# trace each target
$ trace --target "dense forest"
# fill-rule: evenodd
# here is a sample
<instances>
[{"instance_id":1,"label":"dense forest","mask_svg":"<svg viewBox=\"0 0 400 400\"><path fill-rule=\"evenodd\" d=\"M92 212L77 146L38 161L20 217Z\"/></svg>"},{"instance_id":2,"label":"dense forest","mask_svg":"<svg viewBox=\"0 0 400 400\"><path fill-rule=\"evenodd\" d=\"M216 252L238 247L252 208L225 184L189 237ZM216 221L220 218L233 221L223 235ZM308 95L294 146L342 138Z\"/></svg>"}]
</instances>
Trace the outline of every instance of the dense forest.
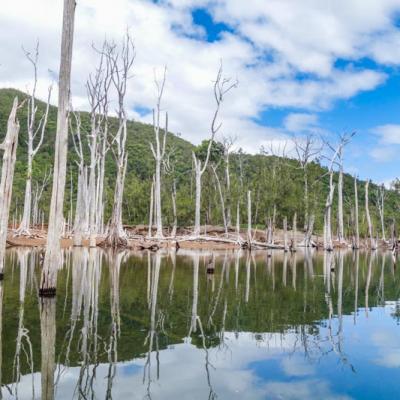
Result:
<instances>
[{"instance_id":1,"label":"dense forest","mask_svg":"<svg viewBox=\"0 0 400 400\"><path fill-rule=\"evenodd\" d=\"M239 149L231 152L229 159L230 189L228 194L225 169L224 147L221 134L212 147L211 158L203 179L203 192L201 208L202 224L223 226L218 183L225 201L225 207L231 208L231 224L235 225L237 204L240 203L240 220L242 224L246 223L246 192L252 190L253 214L252 219L255 226L264 228L268 218L275 216L275 223L278 228L282 227L283 218L287 217L290 225L291 218L296 212L299 228L305 225L305 217L303 172L298 161L294 158L282 157L264 152L255 155L247 154ZM153 126L129 120L126 147L128 159L123 201L123 224L128 225L148 224L151 187L155 164L150 145L154 135ZM166 143L168 157L162 168L162 202L164 225L171 226L173 218L171 195L175 181L178 226L192 226L194 221L194 177L192 155L193 150L200 159L205 156L208 144L207 140L197 147L173 133L169 132ZM20 131L10 220L20 221L23 209L27 159L27 107L23 106L17 113L21 127ZM315 232L322 233L324 208L329 189L329 172L319 158L315 158L308 166L309 194L309 203L315 215ZM33 192L40 187L52 171L57 114L57 108L51 105L43 143L33 162ZM75 209L78 173L73 141L69 134L68 172L64 211L65 217ZM4 136L8 117L15 95L22 101L27 95L13 89L0 89L0 141ZM116 169L116 165L110 152L106 158L105 179L105 220L109 218L111 212ZM346 233L351 229L350 216L354 201L354 178L348 174L344 174L343 186L344 202L344 217ZM387 227L393 220L398 221L397 213L399 205L398 193L394 190L385 190L385 220ZM364 237L367 233L367 225L364 208L365 196L365 182L358 181L358 199L360 206L360 232ZM370 199L371 217L378 232L380 225L377 205L379 194L377 185L370 184ZM50 178L38 203L47 222L51 192ZM82 130L90 131L90 114L81 112ZM334 233L337 208L337 194L335 193L332 215ZM38 120L45 111L46 104L38 100ZM116 118L109 117L110 130L116 129L118 122ZM89 158L89 153L85 145L85 157ZM334 173L334 181L338 180L338 174Z\"/></svg>"}]
</instances>

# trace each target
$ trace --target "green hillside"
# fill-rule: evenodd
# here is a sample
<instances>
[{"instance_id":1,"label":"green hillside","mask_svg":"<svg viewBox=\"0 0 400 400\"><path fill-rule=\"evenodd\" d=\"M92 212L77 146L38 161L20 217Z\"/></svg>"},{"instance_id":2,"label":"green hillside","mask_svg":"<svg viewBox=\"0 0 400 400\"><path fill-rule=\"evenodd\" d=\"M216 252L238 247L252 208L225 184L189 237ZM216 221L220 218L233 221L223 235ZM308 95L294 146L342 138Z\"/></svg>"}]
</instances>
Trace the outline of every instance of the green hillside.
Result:
<instances>
[{"instance_id":1,"label":"green hillside","mask_svg":"<svg viewBox=\"0 0 400 400\"><path fill-rule=\"evenodd\" d=\"M304 195L302 173L296 161L270 156L235 153L231 155L231 175L232 187L231 200L233 221L236 216L236 205L238 200L242 202L241 221L246 222L245 203L247 190L252 190L254 223L264 227L266 218L271 215L276 204L277 225L281 227L283 216L290 218L297 212L300 228L304 218ZM148 222L149 195L154 166L154 162L148 142L153 139L152 126L130 120L128 128L127 150L129 155L124 200L124 224L141 224ZM177 196L178 222L180 226L193 224L194 215L194 189L191 153L195 148L192 144L175 135L170 133L167 141L169 148L174 147L175 175L177 182ZM19 111L19 118L21 127L14 185L12 215L22 214L26 167L26 106ZM328 189L328 178L326 169L316 162L310 166L310 208L316 210L316 229L320 231L323 223L322 216ZM51 107L44 143L34 161L33 171L33 180L40 182L47 171L52 170L54 142L56 127L56 107ZM202 223L222 224L218 193L214 177L210 170L203 177ZM27 95L12 89L0 89L0 140L4 137L8 115L15 94L21 99ZM70 208L72 183L72 203L74 205L77 175L72 139L70 137L69 165L65 204L66 214ZM115 168L114 162L110 154L107 160L106 177L106 215L109 215L114 186ZM163 179L163 203L165 223L169 224L172 220L171 197L172 176L166 175ZM353 178L345 174L344 182L345 224L350 229L349 223L350 209L354 201ZM388 190L385 205L385 218L388 225L393 218L397 220L398 194ZM362 232L365 232L364 199L364 182L359 182L360 219ZM377 228L377 212L374 201L377 188L373 183L370 188L372 214ZM47 213L50 200L50 184L43 196L40 207ZM82 128L88 127L88 113L82 113ZM45 104L38 102L38 118L43 113ZM223 165L219 165L220 179L224 184ZM110 130L115 129L117 121L111 117ZM332 216L336 215L336 197Z\"/></svg>"}]
</instances>

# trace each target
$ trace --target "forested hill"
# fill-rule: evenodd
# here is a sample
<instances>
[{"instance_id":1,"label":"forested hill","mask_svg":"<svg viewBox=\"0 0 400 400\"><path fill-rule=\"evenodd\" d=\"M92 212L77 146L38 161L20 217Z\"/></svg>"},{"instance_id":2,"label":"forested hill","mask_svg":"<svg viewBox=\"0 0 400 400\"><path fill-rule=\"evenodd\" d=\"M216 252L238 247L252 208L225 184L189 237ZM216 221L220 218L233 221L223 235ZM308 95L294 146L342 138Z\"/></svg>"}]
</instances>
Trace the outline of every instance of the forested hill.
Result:
<instances>
[{"instance_id":1,"label":"forested hill","mask_svg":"<svg viewBox=\"0 0 400 400\"><path fill-rule=\"evenodd\" d=\"M270 156L245 154L241 152L232 153L230 161L231 193L223 193L227 204L231 204L233 222L236 217L236 203L241 202L241 221L246 222L245 197L247 190L251 190L253 198L253 217L255 223L264 226L266 218L272 215L275 205L277 226L281 226L282 220L285 216L290 220L296 212L301 226L304 218L304 187L302 171L295 160ZM128 163L124 196L124 215L123 219L125 224L146 224L148 219L150 190L154 166L154 161L149 144L154 135L152 126L130 120L128 124L128 137L127 141ZM171 194L172 180L176 178L178 222L179 226L192 224L194 219L194 188L192 170L192 150L201 153L202 147L196 148L192 144L169 132L167 142L174 171L163 175L163 203L165 223L170 223L172 219ZM22 211L25 183L27 148L26 106L19 111L20 131L16 171L14 183L12 215L19 215ZM310 194L310 209L316 213L316 229L322 230L324 206L328 192L328 178L326 169L317 163L312 163L309 168ZM52 170L56 124L56 107L51 107L44 142L33 162L33 182L41 183L45 174ZM202 213L202 223L222 224L222 215L220 209L220 199L216 184L216 179L210 168L203 176ZM65 205L66 214L75 201L77 173L73 144L70 136L69 145L69 163ZM4 137L8 116L14 96L18 95L21 100L27 95L12 89L0 89L0 141ZM350 210L354 203L354 182L352 176L345 174L344 179L345 228L350 229ZM115 165L110 151L108 156L106 170L106 214L109 215L114 187ZM385 201L385 220L387 224L393 219L398 220L399 199L397 192L387 190ZM377 197L377 185L370 184L370 206L375 225L380 230L376 205ZM365 233L366 225L363 205L365 201L364 182L359 182L358 193L359 198L361 231ZM224 165L216 155L213 160L224 191L225 185ZM51 181L45 190L40 203L41 208L47 214L50 201ZM81 113L82 130L88 129L88 113ZM38 121L45 108L45 104L38 102ZM110 130L116 129L117 121L110 117ZM336 195L333 216L336 216ZM218 154L218 145L214 151Z\"/></svg>"}]
</instances>

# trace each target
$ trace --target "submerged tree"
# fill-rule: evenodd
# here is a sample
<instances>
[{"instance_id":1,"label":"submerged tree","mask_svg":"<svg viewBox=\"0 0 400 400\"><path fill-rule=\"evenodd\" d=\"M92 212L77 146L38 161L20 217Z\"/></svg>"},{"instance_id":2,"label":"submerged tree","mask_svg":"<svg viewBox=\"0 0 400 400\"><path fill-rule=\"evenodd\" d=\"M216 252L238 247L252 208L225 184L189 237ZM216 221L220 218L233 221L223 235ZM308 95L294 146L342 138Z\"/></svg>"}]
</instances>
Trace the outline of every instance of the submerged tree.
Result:
<instances>
[{"instance_id":1,"label":"submerged tree","mask_svg":"<svg viewBox=\"0 0 400 400\"><path fill-rule=\"evenodd\" d=\"M25 56L33 66L34 74L34 78L33 87L27 103L28 108L27 115L27 129L28 137L27 144L28 148L27 171L25 188L24 207L21 223L17 231L17 235L30 235L31 212L32 206L32 170L34 157L35 157L43 142L45 130L47 125L50 103L52 88L52 86L49 87L48 92L47 105L44 113L38 123L36 119L37 109L35 96L36 96L38 62L39 52L39 43L37 42L34 54L25 51Z\"/></svg>"},{"instance_id":2,"label":"submerged tree","mask_svg":"<svg viewBox=\"0 0 400 400\"><path fill-rule=\"evenodd\" d=\"M3 161L1 170L0 191L0 279L3 279L5 253L8 227L9 213L10 209L13 183L16 158L16 154L18 141L18 136L20 127L16 116L18 108L18 100L16 97L14 100L12 109L8 119L7 132L3 141L0 145L0 148L3 152Z\"/></svg>"},{"instance_id":3,"label":"submerged tree","mask_svg":"<svg viewBox=\"0 0 400 400\"><path fill-rule=\"evenodd\" d=\"M53 185L50 208L46 250L40 285L40 293L43 295L54 295L56 289L57 273L61 260L61 256L60 237L63 224L63 216L64 196L66 176L66 166L67 162L69 117L70 97L71 72L75 11L76 0L64 0L63 23L62 32L58 103L57 126L55 145L54 171L53 176Z\"/></svg>"},{"instance_id":4,"label":"submerged tree","mask_svg":"<svg viewBox=\"0 0 400 400\"><path fill-rule=\"evenodd\" d=\"M128 32L122 42L120 52L115 44L108 44L106 47L106 56L110 67L112 83L117 93L118 103L117 115L118 119L118 128L116 133L111 139L111 150L114 156L117 169L111 218L107 235L106 242L111 247L116 247L126 245L127 241L126 235L123 229L122 218L123 195L127 164L127 159L128 155L126 151L127 127L127 118L125 106L125 99L128 81L131 77L131 71L135 58L135 47L132 39Z\"/></svg>"},{"instance_id":5,"label":"submerged tree","mask_svg":"<svg viewBox=\"0 0 400 400\"><path fill-rule=\"evenodd\" d=\"M153 127L155 138L155 145L151 141L150 146L155 162L154 189L155 211L156 232L155 237L159 239L163 237L162 211L161 202L161 165L165 156L167 133L168 135L168 112L165 116L165 125L163 137L160 137L160 124L161 102L164 90L166 78L166 68L165 66L163 77L160 83L156 76L154 80L157 90L157 99L156 110L153 109Z\"/></svg>"},{"instance_id":6,"label":"submerged tree","mask_svg":"<svg viewBox=\"0 0 400 400\"><path fill-rule=\"evenodd\" d=\"M195 211L194 236L200 236L200 218L201 202L202 176L207 168L210 156L211 148L216 134L221 127L222 123L217 124L217 120L221 106L226 94L232 89L237 87L237 81L231 84L231 79L223 77L223 69L221 64L217 74L213 89L216 106L211 124L211 135L208 146L205 160L203 161L198 158L194 152L192 152L195 174Z\"/></svg>"}]
</instances>

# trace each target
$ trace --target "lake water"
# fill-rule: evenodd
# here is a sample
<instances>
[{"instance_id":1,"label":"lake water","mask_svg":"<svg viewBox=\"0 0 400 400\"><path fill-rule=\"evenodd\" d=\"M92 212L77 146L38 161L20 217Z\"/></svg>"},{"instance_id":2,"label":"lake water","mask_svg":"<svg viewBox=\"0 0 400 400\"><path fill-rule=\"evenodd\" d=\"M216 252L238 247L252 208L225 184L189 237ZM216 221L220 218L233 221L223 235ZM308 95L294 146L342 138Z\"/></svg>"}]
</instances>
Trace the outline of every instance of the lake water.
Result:
<instances>
[{"instance_id":1,"label":"lake water","mask_svg":"<svg viewBox=\"0 0 400 400\"><path fill-rule=\"evenodd\" d=\"M4 280L1 285L1 391L4 399L236 399L397 399L400 395L400 272L391 253L336 252L331 254L298 251L294 254L236 251L210 252L188 251L148 253L114 253L96 249L77 249L65 252L63 266L59 269L56 299L39 299L37 295L40 272L38 252L27 249L13 249L8 252Z\"/></svg>"}]
</instances>

